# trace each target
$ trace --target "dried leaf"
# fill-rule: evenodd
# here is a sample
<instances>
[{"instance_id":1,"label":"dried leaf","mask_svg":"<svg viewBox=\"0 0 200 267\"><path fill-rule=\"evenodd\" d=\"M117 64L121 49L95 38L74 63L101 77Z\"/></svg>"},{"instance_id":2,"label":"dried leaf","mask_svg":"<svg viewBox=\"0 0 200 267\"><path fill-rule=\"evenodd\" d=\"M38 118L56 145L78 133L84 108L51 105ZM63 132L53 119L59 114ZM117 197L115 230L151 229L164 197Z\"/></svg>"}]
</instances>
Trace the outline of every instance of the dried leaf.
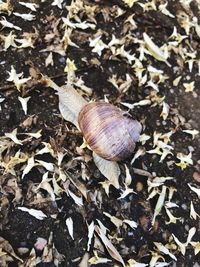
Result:
<instances>
[{"instance_id":1,"label":"dried leaf","mask_svg":"<svg viewBox=\"0 0 200 267\"><path fill-rule=\"evenodd\" d=\"M49 182L52 180L48 178L48 172L47 172L43 174L41 183L38 185L37 190L39 190L41 188L48 192L48 193L51 197L52 201L55 201L55 196L54 191L52 187Z\"/></svg>"},{"instance_id":2,"label":"dried leaf","mask_svg":"<svg viewBox=\"0 0 200 267\"><path fill-rule=\"evenodd\" d=\"M16 255L12 247L9 242L2 237L0 237L0 256L1 258L4 254L4 252L2 252L2 248L6 253L6 254L10 254L13 257L18 260L22 263L23 263L23 260Z\"/></svg>"},{"instance_id":3,"label":"dried leaf","mask_svg":"<svg viewBox=\"0 0 200 267\"><path fill-rule=\"evenodd\" d=\"M103 212L103 214L107 216L116 227L118 228L122 226L123 222L122 220L117 218L118 217L112 216L108 213L107 212Z\"/></svg>"},{"instance_id":4,"label":"dried leaf","mask_svg":"<svg viewBox=\"0 0 200 267\"><path fill-rule=\"evenodd\" d=\"M99 236L106 248L111 257L117 261L118 261L125 267L125 264L120 254L119 253L108 238L105 236L101 228L97 226L96 225L95 230Z\"/></svg>"},{"instance_id":5,"label":"dried leaf","mask_svg":"<svg viewBox=\"0 0 200 267\"><path fill-rule=\"evenodd\" d=\"M82 206L83 204L83 202L82 197L78 197L72 192L71 192L68 188L67 193L74 201L78 206Z\"/></svg>"},{"instance_id":6,"label":"dried leaf","mask_svg":"<svg viewBox=\"0 0 200 267\"><path fill-rule=\"evenodd\" d=\"M87 191L88 191L85 185L78 180L79 179L75 179L71 176L73 175L68 174L70 173L68 172L65 173L69 179L79 191L84 197L86 200L86 201L88 200Z\"/></svg>"},{"instance_id":7,"label":"dried leaf","mask_svg":"<svg viewBox=\"0 0 200 267\"><path fill-rule=\"evenodd\" d=\"M85 253L81 260L81 261L78 266L79 267L89 267L89 263L88 265L89 259L89 253Z\"/></svg>"},{"instance_id":8,"label":"dried leaf","mask_svg":"<svg viewBox=\"0 0 200 267\"><path fill-rule=\"evenodd\" d=\"M117 163L118 162L110 161L106 160L97 155L94 151L93 153L93 158L96 165L99 170L109 181L114 187L118 189L119 187L119 181L118 181L120 173L120 169Z\"/></svg>"},{"instance_id":9,"label":"dried leaf","mask_svg":"<svg viewBox=\"0 0 200 267\"><path fill-rule=\"evenodd\" d=\"M163 206L166 194L166 190L167 188L166 186L162 186L162 190L159 197L154 211L154 215L152 221L152 225L153 225L157 216L160 212Z\"/></svg>"},{"instance_id":10,"label":"dried leaf","mask_svg":"<svg viewBox=\"0 0 200 267\"><path fill-rule=\"evenodd\" d=\"M165 62L168 66L172 66L167 62L167 59L165 55L161 49L154 43L146 33L143 33L143 36L145 44L148 50L153 57L160 61L161 61Z\"/></svg>"}]
</instances>

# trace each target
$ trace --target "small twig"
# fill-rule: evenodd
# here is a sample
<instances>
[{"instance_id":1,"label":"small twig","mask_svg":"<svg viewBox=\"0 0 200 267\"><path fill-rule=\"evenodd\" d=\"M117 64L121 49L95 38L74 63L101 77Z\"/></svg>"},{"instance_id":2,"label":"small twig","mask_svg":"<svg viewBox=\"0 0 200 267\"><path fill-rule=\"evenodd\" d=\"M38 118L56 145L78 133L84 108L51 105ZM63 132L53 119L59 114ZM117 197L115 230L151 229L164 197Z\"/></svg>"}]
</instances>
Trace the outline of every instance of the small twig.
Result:
<instances>
[{"instance_id":1,"label":"small twig","mask_svg":"<svg viewBox=\"0 0 200 267\"><path fill-rule=\"evenodd\" d=\"M132 168L135 174L142 175L140 176L145 176L151 178L154 176L149 172L141 169L136 168Z\"/></svg>"},{"instance_id":2,"label":"small twig","mask_svg":"<svg viewBox=\"0 0 200 267\"><path fill-rule=\"evenodd\" d=\"M0 91L12 90L15 89L15 85L10 84L12 85L7 84L7 85L0 86Z\"/></svg>"},{"instance_id":3,"label":"small twig","mask_svg":"<svg viewBox=\"0 0 200 267\"><path fill-rule=\"evenodd\" d=\"M12 90L16 89L16 86L13 84L6 84L5 84L7 82L5 81L4 85L2 86L0 86L0 91ZM48 75L48 78L53 80L56 79L67 76L67 73L62 73L52 76L49 77ZM86 66L88 67L81 68L76 71L76 73L80 73L84 71L86 71L94 67L95 66ZM42 74L39 69L37 69L34 65L30 64L29 65L31 66L37 71L38 75L42 75ZM33 84L35 85L33 86L41 84L41 80L39 79L37 83ZM27 86L28 88L28 83ZM34 78L33 79L34 81ZM26 86L25 87L26 89Z\"/></svg>"}]
</instances>

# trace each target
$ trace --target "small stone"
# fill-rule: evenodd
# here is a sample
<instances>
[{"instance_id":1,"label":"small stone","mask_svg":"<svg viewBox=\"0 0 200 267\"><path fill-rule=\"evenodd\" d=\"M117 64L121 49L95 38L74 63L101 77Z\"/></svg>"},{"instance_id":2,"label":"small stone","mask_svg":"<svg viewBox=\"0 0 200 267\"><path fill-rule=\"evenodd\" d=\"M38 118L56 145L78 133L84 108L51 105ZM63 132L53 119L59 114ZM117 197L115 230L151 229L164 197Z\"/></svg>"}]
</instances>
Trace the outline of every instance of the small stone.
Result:
<instances>
[{"instance_id":1,"label":"small stone","mask_svg":"<svg viewBox=\"0 0 200 267\"><path fill-rule=\"evenodd\" d=\"M187 210L187 205L183 203L181 206L183 210Z\"/></svg>"},{"instance_id":2,"label":"small stone","mask_svg":"<svg viewBox=\"0 0 200 267\"><path fill-rule=\"evenodd\" d=\"M47 244L47 240L43 238L39 237L38 236L36 243L35 242L34 247L38 250L42 251L46 245Z\"/></svg>"},{"instance_id":3,"label":"small stone","mask_svg":"<svg viewBox=\"0 0 200 267\"><path fill-rule=\"evenodd\" d=\"M193 175L194 180L200 183L200 173L198 172L194 172Z\"/></svg>"},{"instance_id":4,"label":"small stone","mask_svg":"<svg viewBox=\"0 0 200 267\"><path fill-rule=\"evenodd\" d=\"M21 247L17 249L19 254L21 255L25 254L29 252L29 249L25 247Z\"/></svg>"},{"instance_id":5,"label":"small stone","mask_svg":"<svg viewBox=\"0 0 200 267\"><path fill-rule=\"evenodd\" d=\"M139 181L136 185L136 190L137 192L141 192L143 189L143 184L140 182Z\"/></svg>"}]
</instances>

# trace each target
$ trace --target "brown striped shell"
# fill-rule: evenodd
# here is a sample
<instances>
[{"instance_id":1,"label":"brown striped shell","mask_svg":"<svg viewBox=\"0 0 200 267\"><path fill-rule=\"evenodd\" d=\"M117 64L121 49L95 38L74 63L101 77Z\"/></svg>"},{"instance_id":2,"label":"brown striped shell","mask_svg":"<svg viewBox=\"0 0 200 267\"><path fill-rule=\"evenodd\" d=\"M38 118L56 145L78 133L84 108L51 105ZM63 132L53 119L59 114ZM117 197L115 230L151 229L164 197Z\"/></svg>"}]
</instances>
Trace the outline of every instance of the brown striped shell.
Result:
<instances>
[{"instance_id":1,"label":"brown striped shell","mask_svg":"<svg viewBox=\"0 0 200 267\"><path fill-rule=\"evenodd\" d=\"M111 104L103 102L93 102L85 105L81 110L78 117L78 123L80 128L87 143L91 149L93 151L100 156L105 159L115 161L123 160L128 157L132 154L135 148L135 144L139 139L142 128L141 124L136 120L131 119L124 116L124 112Z\"/></svg>"}]
</instances>

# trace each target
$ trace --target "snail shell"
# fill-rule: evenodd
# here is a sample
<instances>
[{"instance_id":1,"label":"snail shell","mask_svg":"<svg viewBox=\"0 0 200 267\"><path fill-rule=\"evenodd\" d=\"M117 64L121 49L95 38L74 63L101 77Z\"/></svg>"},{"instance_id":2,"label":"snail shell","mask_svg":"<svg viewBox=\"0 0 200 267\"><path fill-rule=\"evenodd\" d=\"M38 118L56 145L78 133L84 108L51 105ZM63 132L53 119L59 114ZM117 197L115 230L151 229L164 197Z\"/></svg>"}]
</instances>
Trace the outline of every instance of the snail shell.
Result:
<instances>
[{"instance_id":1,"label":"snail shell","mask_svg":"<svg viewBox=\"0 0 200 267\"><path fill-rule=\"evenodd\" d=\"M84 106L79 113L78 119L78 123L80 128L87 143L91 149L93 151L100 156L105 159L115 161L123 160L131 155L135 148L135 144L139 139L142 128L141 124L136 120L131 119L124 116L124 112L111 104L103 102L92 102L94 103L89 103Z\"/></svg>"}]
</instances>

